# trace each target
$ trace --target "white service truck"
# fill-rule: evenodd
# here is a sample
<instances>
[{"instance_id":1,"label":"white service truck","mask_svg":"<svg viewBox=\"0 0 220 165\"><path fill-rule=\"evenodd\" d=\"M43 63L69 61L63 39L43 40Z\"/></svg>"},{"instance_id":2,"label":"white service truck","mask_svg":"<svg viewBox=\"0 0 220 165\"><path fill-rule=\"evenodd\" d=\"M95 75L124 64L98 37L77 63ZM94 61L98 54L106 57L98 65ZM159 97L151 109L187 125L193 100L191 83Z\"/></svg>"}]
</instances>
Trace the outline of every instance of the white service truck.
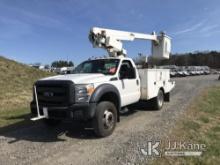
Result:
<instances>
[{"instance_id":1,"label":"white service truck","mask_svg":"<svg viewBox=\"0 0 220 165\"><path fill-rule=\"evenodd\" d=\"M122 44L123 40L131 41L135 39L152 40L152 55L156 58L169 58L171 44L170 42L170 38L163 33L159 37L155 33L151 34L145 34L98 28L92 28L89 35L89 38L95 48L96 47L103 48L108 51L109 57L88 60L82 63L75 68L74 74L61 75L45 78L37 81L34 85L33 96L33 100L31 103L31 111L34 116L37 116L31 119L36 120L43 119L47 125L56 125L62 120L66 119L75 120L91 121L93 127L96 135L103 137L110 135L113 131L116 125L116 123L120 121L120 110L128 105L139 102L141 100L152 100L152 103L155 109L161 109L163 105L164 101L169 101L170 96L170 92L176 84L170 80L170 71L167 69L138 69L131 58L126 57L126 50L123 49Z\"/></svg>"}]
</instances>

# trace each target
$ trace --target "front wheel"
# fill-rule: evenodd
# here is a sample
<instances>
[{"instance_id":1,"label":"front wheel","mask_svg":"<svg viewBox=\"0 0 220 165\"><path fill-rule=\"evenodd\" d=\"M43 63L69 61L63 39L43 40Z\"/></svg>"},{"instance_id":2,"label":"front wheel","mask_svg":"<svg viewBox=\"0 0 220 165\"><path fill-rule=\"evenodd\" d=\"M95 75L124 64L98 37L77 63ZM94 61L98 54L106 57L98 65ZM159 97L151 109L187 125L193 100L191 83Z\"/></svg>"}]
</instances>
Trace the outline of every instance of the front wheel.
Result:
<instances>
[{"instance_id":1,"label":"front wheel","mask_svg":"<svg viewBox=\"0 0 220 165\"><path fill-rule=\"evenodd\" d=\"M153 99L153 105L155 110L159 110L163 107L164 101L164 94L162 90L159 90L157 97Z\"/></svg>"},{"instance_id":2,"label":"front wheel","mask_svg":"<svg viewBox=\"0 0 220 165\"><path fill-rule=\"evenodd\" d=\"M104 102L101 102L97 105L96 112L95 116L93 120L93 124L94 130L96 135L100 137L105 137L111 135L115 128L116 124L117 115L117 111L115 105L113 103L106 101L102 101Z\"/></svg>"}]
</instances>

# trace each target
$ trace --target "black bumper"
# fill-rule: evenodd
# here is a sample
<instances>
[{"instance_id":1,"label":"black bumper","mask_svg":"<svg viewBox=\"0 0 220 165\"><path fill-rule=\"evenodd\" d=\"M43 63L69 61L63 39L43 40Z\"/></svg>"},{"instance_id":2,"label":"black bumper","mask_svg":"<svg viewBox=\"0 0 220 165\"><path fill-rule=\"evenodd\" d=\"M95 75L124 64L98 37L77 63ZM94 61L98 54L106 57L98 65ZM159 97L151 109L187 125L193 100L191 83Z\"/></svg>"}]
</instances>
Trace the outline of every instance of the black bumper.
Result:
<instances>
[{"instance_id":1,"label":"black bumper","mask_svg":"<svg viewBox=\"0 0 220 165\"><path fill-rule=\"evenodd\" d=\"M96 103L85 103L81 104L74 104L67 106L53 106L39 105L40 114L43 115L43 109L44 107L47 108L48 112L49 118L58 119L83 120L85 121L90 119L94 117L95 113L96 105ZM32 101L30 105L32 115L35 116L37 116L37 112L36 103Z\"/></svg>"}]
</instances>

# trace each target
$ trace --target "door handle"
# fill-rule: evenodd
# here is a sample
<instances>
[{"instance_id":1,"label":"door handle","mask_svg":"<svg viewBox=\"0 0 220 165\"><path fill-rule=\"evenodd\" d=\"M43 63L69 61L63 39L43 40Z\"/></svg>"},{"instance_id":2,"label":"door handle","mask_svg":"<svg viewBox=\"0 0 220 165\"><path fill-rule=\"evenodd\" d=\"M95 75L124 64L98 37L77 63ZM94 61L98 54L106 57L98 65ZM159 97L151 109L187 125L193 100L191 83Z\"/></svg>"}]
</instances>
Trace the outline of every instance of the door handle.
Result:
<instances>
[{"instance_id":1,"label":"door handle","mask_svg":"<svg viewBox=\"0 0 220 165\"><path fill-rule=\"evenodd\" d=\"M138 87L139 85L139 80L137 78L136 83Z\"/></svg>"}]
</instances>

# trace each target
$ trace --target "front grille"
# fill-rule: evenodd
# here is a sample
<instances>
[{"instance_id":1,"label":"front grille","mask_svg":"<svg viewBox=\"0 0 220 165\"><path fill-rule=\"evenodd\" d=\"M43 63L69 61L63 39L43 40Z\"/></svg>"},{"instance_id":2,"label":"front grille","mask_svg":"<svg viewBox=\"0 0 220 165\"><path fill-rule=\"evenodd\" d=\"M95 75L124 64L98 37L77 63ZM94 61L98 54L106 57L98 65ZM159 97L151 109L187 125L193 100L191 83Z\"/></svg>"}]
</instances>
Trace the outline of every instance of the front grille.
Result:
<instances>
[{"instance_id":1,"label":"front grille","mask_svg":"<svg viewBox=\"0 0 220 165\"><path fill-rule=\"evenodd\" d=\"M43 81L39 81L35 83L36 88L37 92L38 101L39 105L44 106L66 106L74 103L74 85L72 81L51 80L45 80Z\"/></svg>"}]
</instances>

